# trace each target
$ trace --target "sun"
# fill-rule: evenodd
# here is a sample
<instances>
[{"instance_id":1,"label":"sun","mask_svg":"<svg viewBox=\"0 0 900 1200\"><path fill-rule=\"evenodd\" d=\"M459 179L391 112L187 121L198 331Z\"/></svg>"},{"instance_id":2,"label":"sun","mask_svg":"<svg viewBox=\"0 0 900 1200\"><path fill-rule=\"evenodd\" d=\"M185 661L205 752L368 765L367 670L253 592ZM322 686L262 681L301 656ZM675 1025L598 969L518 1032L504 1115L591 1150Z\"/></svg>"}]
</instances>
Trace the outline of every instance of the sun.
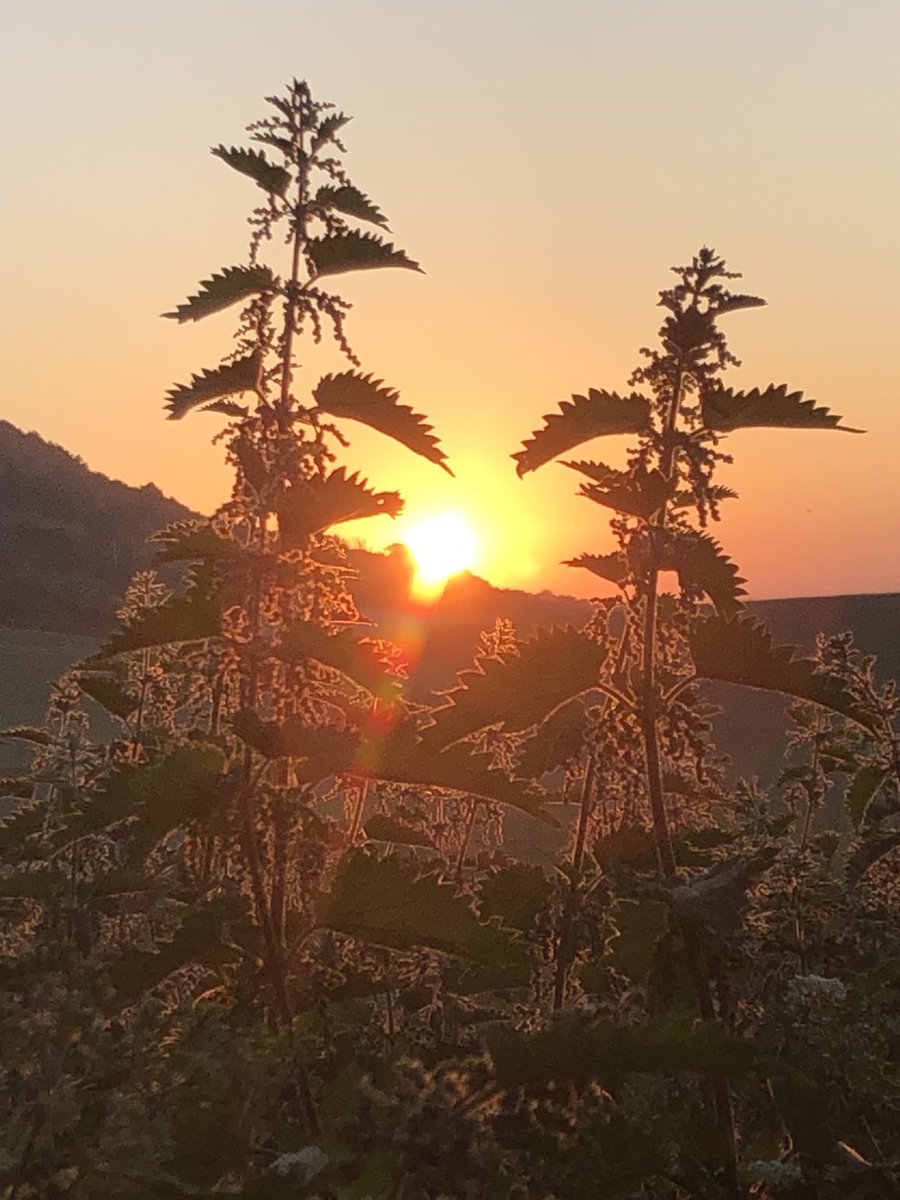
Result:
<instances>
[{"instance_id":1,"label":"sun","mask_svg":"<svg viewBox=\"0 0 900 1200\"><path fill-rule=\"evenodd\" d=\"M475 566L479 557L479 541L469 521L458 511L446 511L413 524L405 533L403 539L412 554L416 569L415 588L420 595L430 596L437 594L451 576Z\"/></svg>"}]
</instances>

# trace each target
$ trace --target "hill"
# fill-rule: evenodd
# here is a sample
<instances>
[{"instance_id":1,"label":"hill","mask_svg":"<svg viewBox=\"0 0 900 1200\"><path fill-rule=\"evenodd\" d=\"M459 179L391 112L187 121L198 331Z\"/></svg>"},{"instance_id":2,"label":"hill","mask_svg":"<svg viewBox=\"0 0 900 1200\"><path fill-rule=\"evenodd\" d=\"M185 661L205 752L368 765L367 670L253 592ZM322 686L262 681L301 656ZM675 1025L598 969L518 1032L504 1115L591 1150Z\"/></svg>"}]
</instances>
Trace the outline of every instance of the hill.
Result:
<instances>
[{"instance_id":1,"label":"hill","mask_svg":"<svg viewBox=\"0 0 900 1200\"><path fill-rule=\"evenodd\" d=\"M82 460L33 433L26 433L0 420L0 543L3 547L3 565L0 577L0 625L82 635L102 635L110 629L120 597L135 571L149 564L151 555L146 541L155 530L192 515L188 508L164 496L152 483L140 488L131 487L90 470Z\"/></svg>"}]
</instances>

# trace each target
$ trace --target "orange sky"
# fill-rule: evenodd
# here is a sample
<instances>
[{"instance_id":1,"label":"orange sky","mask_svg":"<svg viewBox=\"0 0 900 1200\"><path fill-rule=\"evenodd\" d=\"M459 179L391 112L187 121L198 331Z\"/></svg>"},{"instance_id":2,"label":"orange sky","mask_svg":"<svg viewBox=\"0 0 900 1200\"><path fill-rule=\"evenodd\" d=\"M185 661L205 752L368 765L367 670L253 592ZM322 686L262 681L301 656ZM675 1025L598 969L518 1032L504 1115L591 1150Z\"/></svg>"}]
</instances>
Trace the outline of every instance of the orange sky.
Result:
<instances>
[{"instance_id":1,"label":"orange sky","mask_svg":"<svg viewBox=\"0 0 900 1200\"><path fill-rule=\"evenodd\" d=\"M212 438L221 419L200 414L169 424L161 411L166 388L215 363L230 343L231 313L188 328L158 319L212 271L245 258L245 213L254 189L206 152L212 144L241 142L243 125L263 114L261 99L296 74L356 117L347 132L350 176L387 212L395 238L428 272L377 272L348 282L351 338L365 366L433 420L457 475L455 480L373 434L355 431L351 459L380 487L401 488L413 520L448 507L470 514L486 543L482 572L500 585L592 594L592 576L556 565L565 557L610 549L603 510L575 497L576 476L553 464L519 482L509 456L562 398L592 386L620 389L661 319L654 302L670 267L707 242L721 252L770 307L732 317L728 334L746 366L732 376L737 387L786 382L832 408L869 434L748 431L729 439L738 463L721 477L742 494L716 532L758 596L900 590L900 408L894 363L900 272L900 85L895 67L900 20L897 2L633 0L480 0L348 0L331 6L295 0L158 0L152 7L88 0L75 5L37 1L5 15L3 222L6 277L2 300L5 395L0 415L79 454L94 468L138 485L150 480L186 503L208 512L223 498L229 481ZM303 348L310 387L335 360ZM396 540L398 528L368 526L373 543Z\"/></svg>"}]
</instances>

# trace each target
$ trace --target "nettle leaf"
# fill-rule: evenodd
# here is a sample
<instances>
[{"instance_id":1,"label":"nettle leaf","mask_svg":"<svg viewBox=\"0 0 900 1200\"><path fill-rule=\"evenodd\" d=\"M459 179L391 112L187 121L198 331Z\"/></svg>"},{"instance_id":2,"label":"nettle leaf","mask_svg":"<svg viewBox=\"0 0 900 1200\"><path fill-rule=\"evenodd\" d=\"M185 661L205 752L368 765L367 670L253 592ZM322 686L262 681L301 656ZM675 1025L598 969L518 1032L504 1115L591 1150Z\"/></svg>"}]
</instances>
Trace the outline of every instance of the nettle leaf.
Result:
<instances>
[{"instance_id":1,"label":"nettle leaf","mask_svg":"<svg viewBox=\"0 0 900 1200\"><path fill-rule=\"evenodd\" d=\"M580 485L580 494L615 511L649 520L661 507L671 494L673 484L656 468L649 472L636 472L630 475L622 474L621 479L611 479L604 485L593 483Z\"/></svg>"},{"instance_id":2,"label":"nettle leaf","mask_svg":"<svg viewBox=\"0 0 900 1200\"><path fill-rule=\"evenodd\" d=\"M29 797L15 797L3 796L0 800L0 811L4 814L0 818L0 859L7 861L29 861L41 857L33 844L39 840L43 832L48 813L46 805Z\"/></svg>"},{"instance_id":3,"label":"nettle leaf","mask_svg":"<svg viewBox=\"0 0 900 1200\"><path fill-rule=\"evenodd\" d=\"M48 731L37 727L21 725L10 727L0 731L0 738L25 741L35 745L45 747L51 744L52 738Z\"/></svg>"},{"instance_id":4,"label":"nettle leaf","mask_svg":"<svg viewBox=\"0 0 900 1200\"><path fill-rule=\"evenodd\" d=\"M663 569L677 571L682 590L705 593L721 615L732 615L741 609L742 605L738 597L745 594L742 584L746 582L739 574L736 564L724 554L718 542L708 534L691 531L667 530L660 561Z\"/></svg>"},{"instance_id":5,"label":"nettle leaf","mask_svg":"<svg viewBox=\"0 0 900 1200\"><path fill-rule=\"evenodd\" d=\"M399 267L421 271L419 264L409 258L404 251L395 248L392 243L387 243L375 235L356 231L347 232L309 239L306 245L306 253L313 267L316 277L338 274L356 270L389 267Z\"/></svg>"},{"instance_id":6,"label":"nettle leaf","mask_svg":"<svg viewBox=\"0 0 900 1200\"><path fill-rule=\"evenodd\" d=\"M896 829L871 836L861 843L848 858L846 866L846 878L849 886L854 886L860 882L869 869L882 859L900 848L900 831Z\"/></svg>"},{"instance_id":7,"label":"nettle leaf","mask_svg":"<svg viewBox=\"0 0 900 1200\"><path fill-rule=\"evenodd\" d=\"M196 321L223 310L250 296L278 290L278 282L269 267L256 265L252 266L234 266L226 268L223 272L201 282L201 290L175 309L161 315L179 322Z\"/></svg>"},{"instance_id":8,"label":"nettle leaf","mask_svg":"<svg viewBox=\"0 0 900 1200\"><path fill-rule=\"evenodd\" d=\"M565 560L563 565L585 569L598 576L618 586L622 586L632 574L626 556L620 552L613 552L607 555L597 555L583 554L572 560Z\"/></svg>"},{"instance_id":9,"label":"nettle leaf","mask_svg":"<svg viewBox=\"0 0 900 1200\"><path fill-rule=\"evenodd\" d=\"M221 159L238 172L252 179L264 190L272 194L284 197L291 180L290 173L284 168L270 162L262 152L257 150L234 147L226 148L223 144L212 149L211 153Z\"/></svg>"},{"instance_id":10,"label":"nettle leaf","mask_svg":"<svg viewBox=\"0 0 900 1200\"><path fill-rule=\"evenodd\" d=\"M295 482L291 488L283 491L276 505L283 549L303 548L313 533L320 532L347 521L381 515L398 516L403 507L403 501L397 492L374 492L357 472L348 476L342 466L326 477L317 476L309 480Z\"/></svg>"},{"instance_id":11,"label":"nettle leaf","mask_svg":"<svg viewBox=\"0 0 900 1200\"><path fill-rule=\"evenodd\" d=\"M453 885L439 882L433 874L420 875L415 862L394 857L378 858L362 852L345 857L336 875L331 890L322 900L319 911L319 923L326 928L372 943L397 949L424 947L458 956L474 962L489 964L509 957L514 948L511 934L493 923L481 923L466 900Z\"/></svg>"},{"instance_id":12,"label":"nettle leaf","mask_svg":"<svg viewBox=\"0 0 900 1200\"><path fill-rule=\"evenodd\" d=\"M717 614L699 619L687 634L696 672L702 678L774 691L812 702L848 717L867 728L873 728L873 716L860 708L838 677L819 671L814 660L796 657L796 647L777 647L763 624L747 617L728 617Z\"/></svg>"},{"instance_id":13,"label":"nettle leaf","mask_svg":"<svg viewBox=\"0 0 900 1200\"><path fill-rule=\"evenodd\" d=\"M827 407L817 407L814 400L804 400L801 392L788 392L786 385L771 385L763 390L756 389L746 392L740 392L720 387L711 388L702 396L702 413L705 426L720 433L750 427L776 427L814 429L836 428L860 434L862 430L840 425L841 416L831 413Z\"/></svg>"},{"instance_id":14,"label":"nettle leaf","mask_svg":"<svg viewBox=\"0 0 900 1200\"><path fill-rule=\"evenodd\" d=\"M628 472L614 468L600 461L588 460L563 460L560 464L587 476L591 481L604 487L622 483L628 479Z\"/></svg>"},{"instance_id":15,"label":"nettle leaf","mask_svg":"<svg viewBox=\"0 0 900 1200\"><path fill-rule=\"evenodd\" d=\"M232 717L232 727L236 735L247 745L268 759L288 758L305 760L308 766L297 773L303 782L312 783L336 774L352 771L358 759L358 736L352 732L336 726L311 724L299 717L291 717L282 722L261 720L252 709L242 709Z\"/></svg>"},{"instance_id":16,"label":"nettle leaf","mask_svg":"<svg viewBox=\"0 0 900 1200\"><path fill-rule=\"evenodd\" d=\"M176 385L167 392L166 407L169 411L169 419L180 419L190 410L228 395L249 391L258 391L261 382L262 360L259 352L254 352L234 362L204 371L192 377L191 382L185 385Z\"/></svg>"},{"instance_id":17,"label":"nettle leaf","mask_svg":"<svg viewBox=\"0 0 900 1200\"><path fill-rule=\"evenodd\" d=\"M446 456L423 416L414 412L410 406L399 404L399 393L371 376L352 371L346 371L339 374L325 376L314 389L313 396L320 410L332 416L354 420L393 438L409 449L453 474L446 462Z\"/></svg>"},{"instance_id":18,"label":"nettle leaf","mask_svg":"<svg viewBox=\"0 0 900 1200\"><path fill-rule=\"evenodd\" d=\"M422 740L412 720L401 721L387 736L370 736L361 740L356 768L357 772L388 782L419 784L427 788L444 788L482 799L499 801L555 826L557 822L541 806L547 794L530 780L509 777L502 771L492 767L490 755L474 752L469 746L457 745L441 750Z\"/></svg>"},{"instance_id":19,"label":"nettle leaf","mask_svg":"<svg viewBox=\"0 0 900 1200\"><path fill-rule=\"evenodd\" d=\"M708 487L707 492L711 500L718 503L728 499L737 499L738 495L733 489L722 485L713 485ZM675 492L671 498L670 502L673 508L681 508L690 506L695 503L694 494L688 489L683 489Z\"/></svg>"},{"instance_id":20,"label":"nettle leaf","mask_svg":"<svg viewBox=\"0 0 900 1200\"><path fill-rule=\"evenodd\" d=\"M423 731L423 740L431 746L441 749L488 726L498 725L512 732L520 731L538 723L561 704L596 686L601 668L607 657L606 649L581 631L571 627L540 630L532 639L518 645L516 652L478 658L473 668L459 673L459 686L443 694L446 703L432 712L433 723Z\"/></svg>"},{"instance_id":21,"label":"nettle leaf","mask_svg":"<svg viewBox=\"0 0 900 1200\"><path fill-rule=\"evenodd\" d=\"M134 622L122 628L110 637L93 658L99 660L112 655L146 648L201 640L221 636L221 604L211 571L208 567L194 572L187 595L174 598L164 605L144 610Z\"/></svg>"},{"instance_id":22,"label":"nettle leaf","mask_svg":"<svg viewBox=\"0 0 900 1200\"><path fill-rule=\"evenodd\" d=\"M540 724L534 734L524 742L516 771L528 777L537 778L579 758L584 747L587 728L587 718L582 697L577 697L572 701L562 704Z\"/></svg>"},{"instance_id":23,"label":"nettle leaf","mask_svg":"<svg viewBox=\"0 0 900 1200\"><path fill-rule=\"evenodd\" d=\"M717 1024L655 1018L638 1025L621 1025L608 1021L585 1022L577 1020L560 1022L533 1035L499 1027L489 1032L488 1043L498 1083L508 1089L520 1087L541 1091L551 1085L586 1085L596 1079L613 1079L631 1074L668 1075L686 1073L701 1073L727 1077L744 1075L755 1066L756 1052L750 1043L733 1037Z\"/></svg>"},{"instance_id":24,"label":"nettle leaf","mask_svg":"<svg viewBox=\"0 0 900 1200\"><path fill-rule=\"evenodd\" d=\"M392 700L400 692L400 683L393 674L378 645L370 639L360 639L356 631L345 626L332 634L315 621L295 620L283 631L278 649L279 657L288 661L300 661L310 658L336 670L373 695L383 700Z\"/></svg>"},{"instance_id":25,"label":"nettle leaf","mask_svg":"<svg viewBox=\"0 0 900 1200\"><path fill-rule=\"evenodd\" d=\"M110 672L82 671L77 674L77 683L83 693L98 704L105 710L123 721L127 721L139 706L139 699L137 693L127 687L121 678Z\"/></svg>"},{"instance_id":26,"label":"nettle leaf","mask_svg":"<svg viewBox=\"0 0 900 1200\"><path fill-rule=\"evenodd\" d=\"M352 119L341 111L330 114L323 118L311 140L311 154L315 154L320 149L327 144L334 141L339 130Z\"/></svg>"},{"instance_id":27,"label":"nettle leaf","mask_svg":"<svg viewBox=\"0 0 900 1200\"><path fill-rule=\"evenodd\" d=\"M637 393L624 397L606 391L590 389L587 396L574 394L571 401L562 401L559 406L560 412L544 416L544 428L535 431L523 444L523 449L512 456L517 464L516 470L520 477L579 445L600 436L644 432L650 425L650 401Z\"/></svg>"},{"instance_id":28,"label":"nettle leaf","mask_svg":"<svg viewBox=\"0 0 900 1200\"><path fill-rule=\"evenodd\" d=\"M386 229L388 225L386 218L379 208L362 192L353 185L344 184L339 186L326 185L319 188L315 197L315 204L327 209L334 209L348 216L367 221Z\"/></svg>"},{"instance_id":29,"label":"nettle leaf","mask_svg":"<svg viewBox=\"0 0 900 1200\"><path fill-rule=\"evenodd\" d=\"M402 821L391 814L375 812L364 821L364 831L367 839L392 844L434 848L434 842L419 829Z\"/></svg>"},{"instance_id":30,"label":"nettle leaf","mask_svg":"<svg viewBox=\"0 0 900 1200\"><path fill-rule=\"evenodd\" d=\"M846 807L854 828L859 829L870 803L882 785L890 777L890 769L873 764L868 764L861 767L855 774L846 792L845 799Z\"/></svg>"},{"instance_id":31,"label":"nettle leaf","mask_svg":"<svg viewBox=\"0 0 900 1200\"><path fill-rule=\"evenodd\" d=\"M182 521L168 526L154 535L152 540L159 547L154 558L156 564L205 560L225 560L241 556L244 550L238 542L217 533L209 522L199 521Z\"/></svg>"},{"instance_id":32,"label":"nettle leaf","mask_svg":"<svg viewBox=\"0 0 900 1200\"><path fill-rule=\"evenodd\" d=\"M238 961L242 953L232 937L226 936L226 929L246 914L246 905L242 899L230 896L220 896L187 908L182 923L169 940L158 943L154 951L128 949L111 960L109 970L114 985L122 1000L132 1000L147 992L175 972L191 964L216 968Z\"/></svg>"}]
</instances>

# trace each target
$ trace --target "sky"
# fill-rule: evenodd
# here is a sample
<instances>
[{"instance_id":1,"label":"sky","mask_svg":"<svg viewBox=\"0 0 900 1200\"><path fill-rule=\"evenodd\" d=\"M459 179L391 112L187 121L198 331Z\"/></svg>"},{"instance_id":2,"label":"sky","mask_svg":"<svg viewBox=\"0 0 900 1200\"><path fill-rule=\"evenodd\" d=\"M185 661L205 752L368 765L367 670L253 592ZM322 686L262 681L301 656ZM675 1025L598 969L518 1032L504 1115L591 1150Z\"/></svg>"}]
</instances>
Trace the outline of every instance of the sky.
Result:
<instances>
[{"instance_id":1,"label":"sky","mask_svg":"<svg viewBox=\"0 0 900 1200\"><path fill-rule=\"evenodd\" d=\"M1 416L78 454L94 469L136 485L149 483L208 514L229 494L229 476L214 438L222 419L203 414L166 422L163 393L229 351L232 315L184 327L158 319L215 270L246 260L246 216L256 189L207 153L213 144L242 144L244 126L265 113L264 99L296 76L355 118L346 131L349 176L387 213L393 237L427 272L381 271L340 280L354 305L347 328L363 366L431 419L455 470L455 480L369 431L354 429L350 461L378 487L403 491L410 522L450 509L469 517L483 541L478 571L497 585L592 595L598 581L560 561L613 548L604 510L576 496L578 477L554 463L519 481L510 456L562 399L593 386L620 390L661 323L656 294L703 243L715 247L769 305L729 318L728 335L743 364L728 380L737 388L787 382L869 432L740 431L727 443L736 460L719 478L740 493L714 531L758 597L900 591L900 386L895 365L900 271L900 75L896 70L900 9L895 0L476 0L155 0L152 5L119 0L34 0L5 9L0 91L4 111L0 203L5 284L0 300L4 382ZM304 346L301 358L309 388L337 362ZM395 541L402 526L367 529L373 546ZM624 446L596 442L593 456L618 462Z\"/></svg>"}]
</instances>

